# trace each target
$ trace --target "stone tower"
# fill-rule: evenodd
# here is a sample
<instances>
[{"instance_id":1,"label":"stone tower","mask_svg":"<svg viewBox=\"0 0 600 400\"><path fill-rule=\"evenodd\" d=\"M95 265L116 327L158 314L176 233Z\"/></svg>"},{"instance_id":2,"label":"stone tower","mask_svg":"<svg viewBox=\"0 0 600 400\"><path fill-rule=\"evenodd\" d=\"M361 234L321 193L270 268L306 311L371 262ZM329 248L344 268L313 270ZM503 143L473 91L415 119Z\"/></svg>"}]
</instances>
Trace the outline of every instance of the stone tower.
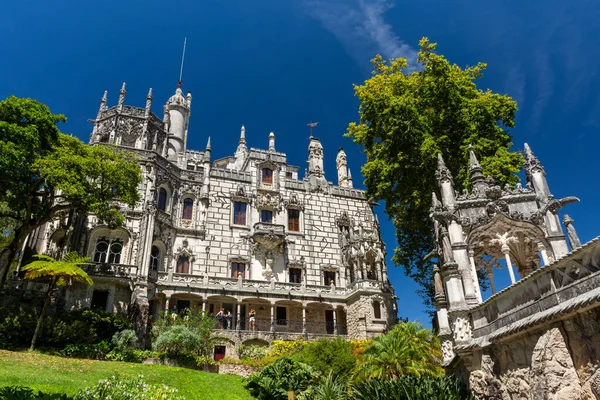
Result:
<instances>
[{"instance_id":1,"label":"stone tower","mask_svg":"<svg viewBox=\"0 0 600 400\"><path fill-rule=\"evenodd\" d=\"M181 85L178 85L175 94L169 98L164 107L165 120L168 132L167 158L174 159L184 154L186 148L188 128L191 111L191 103L192 97L189 91L185 98L182 94Z\"/></svg>"},{"instance_id":2,"label":"stone tower","mask_svg":"<svg viewBox=\"0 0 600 400\"><path fill-rule=\"evenodd\" d=\"M338 177L338 186L352 188L353 186L352 179L349 168L347 166L347 158L346 154L342 148L340 148L337 155L336 160L336 165Z\"/></svg>"}]
</instances>

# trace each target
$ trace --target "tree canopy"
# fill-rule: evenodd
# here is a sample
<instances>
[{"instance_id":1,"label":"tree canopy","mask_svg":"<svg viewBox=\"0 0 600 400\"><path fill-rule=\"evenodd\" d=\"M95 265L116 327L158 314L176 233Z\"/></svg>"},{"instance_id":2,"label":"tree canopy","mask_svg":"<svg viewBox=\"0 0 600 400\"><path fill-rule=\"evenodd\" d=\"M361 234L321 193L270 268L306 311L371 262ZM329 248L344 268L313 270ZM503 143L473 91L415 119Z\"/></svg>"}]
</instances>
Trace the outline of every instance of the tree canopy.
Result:
<instances>
[{"instance_id":1,"label":"tree canopy","mask_svg":"<svg viewBox=\"0 0 600 400\"><path fill-rule=\"evenodd\" d=\"M88 146L76 138L60 132L56 124L67 121L63 114L53 114L48 107L32 99L13 97L0 101L0 183L3 189L0 193L0 226L7 227L11 234L0 249L0 288L5 281L9 264L23 245L29 233L38 227L54 218L59 213L71 210L81 214L94 213L109 226L117 226L123 223L124 218L118 210L123 206L134 206L139 199L137 187L141 180L140 169L133 154L119 150L107 145Z\"/></svg>"},{"instance_id":2,"label":"tree canopy","mask_svg":"<svg viewBox=\"0 0 600 400\"><path fill-rule=\"evenodd\" d=\"M484 63L462 69L435 52L436 44L423 37L415 66L409 66L406 59L399 58L386 61L379 55L373 59L373 76L361 85L354 85L355 95L360 101L359 122L349 124L346 135L364 148L367 160L362 169L368 194L378 200L384 200L386 213L394 222L398 243L393 259L396 264L404 267L406 274L414 279L421 287L420 293L429 306L433 297L432 265L423 259L432 249L434 243L432 225L429 215L433 190L437 191L435 172L438 154L442 154L447 167L454 173L456 190L469 187L468 170L468 148L472 145L486 176L490 176L502 183L515 183L519 180L515 174L520 170L523 160L521 153L509 151L513 143L507 130L513 127L517 104L510 96L479 89L476 84L486 67Z\"/></svg>"}]
</instances>

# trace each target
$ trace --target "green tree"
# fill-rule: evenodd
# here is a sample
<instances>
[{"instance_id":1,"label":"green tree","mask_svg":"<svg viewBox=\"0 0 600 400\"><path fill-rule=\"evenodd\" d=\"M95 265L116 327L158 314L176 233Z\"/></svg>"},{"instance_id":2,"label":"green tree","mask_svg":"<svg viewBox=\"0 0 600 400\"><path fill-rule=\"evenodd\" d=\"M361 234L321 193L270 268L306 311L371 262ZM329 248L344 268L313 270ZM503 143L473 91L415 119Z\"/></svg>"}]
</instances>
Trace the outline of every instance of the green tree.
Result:
<instances>
[{"instance_id":1,"label":"green tree","mask_svg":"<svg viewBox=\"0 0 600 400\"><path fill-rule=\"evenodd\" d=\"M438 341L431 331L414 322L404 322L394 326L388 333L375 338L360 357L356 377L358 381L375 378L384 379L396 379L402 375L425 376L431 376L435 377L443 375L443 371L441 367L441 349Z\"/></svg>"},{"instance_id":2,"label":"green tree","mask_svg":"<svg viewBox=\"0 0 600 400\"><path fill-rule=\"evenodd\" d=\"M424 37L420 42L420 47L415 68L412 73L405 58L392 59L388 64L379 54L372 60L374 68L373 76L361 85L355 85L355 95L360 100L359 123L350 123L346 135L364 148L368 160L362 169L369 197L385 201L386 213L394 222L398 243L393 259L396 265L403 266L407 275L413 278L421 287L420 293L429 306L433 297L432 266L423 258L432 250L433 236L429 214L432 194L437 188L435 174L437 155L442 154L447 166L455 175L455 188L459 190L469 186L468 171L468 149L471 144L479 158L484 174L492 177L501 183L516 183L518 179L515 174L521 167L523 161L522 154L509 151L513 140L506 130L513 127L517 104L511 97L477 89L476 80L481 78L487 64L482 63L462 69L435 52L436 45Z\"/></svg>"},{"instance_id":3,"label":"green tree","mask_svg":"<svg viewBox=\"0 0 600 400\"><path fill-rule=\"evenodd\" d=\"M39 254L34 257L38 259L23 267L25 274L25 279L30 279L49 278L50 280L44 303L38 318L37 325L31 343L30 350L34 350L35 344L36 343L47 307L51 299L53 290L58 286L65 286L74 283L89 285L94 284L86 272L78 266L91 264L89 257L80 257L77 252L71 252L58 261L49 256Z\"/></svg>"},{"instance_id":4,"label":"green tree","mask_svg":"<svg viewBox=\"0 0 600 400\"><path fill-rule=\"evenodd\" d=\"M66 121L64 115L54 114L44 105L32 99L10 97L0 102L0 185L4 188L0 192L0 225L10 231L11 235L4 234L3 246L0 250L0 288L4 284L10 264L23 245L28 235L38 227L51 220L60 213L75 210L79 214L94 213L103 221L112 226L123 224L124 217L119 212L120 207L126 205L132 207L139 199L137 186L141 180L140 169L132 153L119 151L107 145L88 146L76 138L60 132L56 124Z\"/></svg>"}]
</instances>

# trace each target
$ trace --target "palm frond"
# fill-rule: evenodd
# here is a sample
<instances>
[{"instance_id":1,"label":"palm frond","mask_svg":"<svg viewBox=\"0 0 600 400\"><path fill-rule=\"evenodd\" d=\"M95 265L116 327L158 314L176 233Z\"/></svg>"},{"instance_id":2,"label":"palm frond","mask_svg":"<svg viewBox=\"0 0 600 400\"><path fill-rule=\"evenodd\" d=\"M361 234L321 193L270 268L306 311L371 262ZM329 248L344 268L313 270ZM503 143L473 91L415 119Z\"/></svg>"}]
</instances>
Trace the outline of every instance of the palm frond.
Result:
<instances>
[{"instance_id":1,"label":"palm frond","mask_svg":"<svg viewBox=\"0 0 600 400\"><path fill-rule=\"evenodd\" d=\"M89 285L94 284L85 271L78 266L91 264L89 257L81 257L75 252L71 252L63 257L60 262L49 256L41 254L35 255L38 260L30 263L22 268L25 273L25 279L29 279L50 278L54 279L57 285L62 286L72 283L79 283Z\"/></svg>"}]
</instances>

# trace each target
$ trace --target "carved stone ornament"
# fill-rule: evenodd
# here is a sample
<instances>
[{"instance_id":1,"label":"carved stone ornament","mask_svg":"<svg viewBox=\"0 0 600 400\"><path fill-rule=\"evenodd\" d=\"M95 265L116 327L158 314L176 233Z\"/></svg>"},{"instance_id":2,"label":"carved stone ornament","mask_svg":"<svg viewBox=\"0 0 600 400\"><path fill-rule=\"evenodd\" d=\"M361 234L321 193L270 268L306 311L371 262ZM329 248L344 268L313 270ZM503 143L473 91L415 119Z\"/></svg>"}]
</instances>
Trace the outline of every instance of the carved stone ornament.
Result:
<instances>
[{"instance_id":1,"label":"carved stone ornament","mask_svg":"<svg viewBox=\"0 0 600 400\"><path fill-rule=\"evenodd\" d=\"M304 202L302 202L299 198L297 194L294 193L290 195L290 198L284 201L284 205L288 208L295 208L299 209L304 210Z\"/></svg>"},{"instance_id":2,"label":"carved stone ornament","mask_svg":"<svg viewBox=\"0 0 600 400\"><path fill-rule=\"evenodd\" d=\"M443 359L444 363L447 363L453 359L455 355L454 353L452 340L450 339L445 339L447 340L443 340L441 344L442 350Z\"/></svg>"},{"instance_id":3,"label":"carved stone ornament","mask_svg":"<svg viewBox=\"0 0 600 400\"><path fill-rule=\"evenodd\" d=\"M263 192L259 192L257 200L257 208L266 208L275 210L279 210L281 207L281 200L279 194L275 194Z\"/></svg>"},{"instance_id":4,"label":"carved stone ornament","mask_svg":"<svg viewBox=\"0 0 600 400\"><path fill-rule=\"evenodd\" d=\"M348 213L346 211L342 211L342 212L336 219L336 225L341 226L350 227L352 224L352 220Z\"/></svg>"},{"instance_id":5,"label":"carved stone ornament","mask_svg":"<svg viewBox=\"0 0 600 400\"><path fill-rule=\"evenodd\" d=\"M121 144L128 147L134 147L137 140L142 134L143 127L143 123L139 120L127 118L127 119L121 117L119 121L118 128L118 133L121 138Z\"/></svg>"}]
</instances>

